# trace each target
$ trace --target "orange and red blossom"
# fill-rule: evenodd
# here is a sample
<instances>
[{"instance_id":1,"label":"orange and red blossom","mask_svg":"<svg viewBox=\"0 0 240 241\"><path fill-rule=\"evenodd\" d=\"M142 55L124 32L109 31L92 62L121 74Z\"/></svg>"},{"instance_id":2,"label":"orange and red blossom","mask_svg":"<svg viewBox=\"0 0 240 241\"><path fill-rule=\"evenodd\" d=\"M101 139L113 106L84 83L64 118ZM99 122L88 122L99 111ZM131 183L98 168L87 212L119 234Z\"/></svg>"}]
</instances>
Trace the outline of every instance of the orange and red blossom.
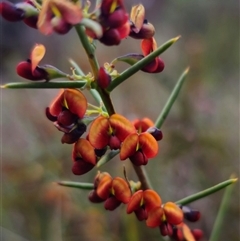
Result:
<instances>
[{"instance_id":1,"label":"orange and red blossom","mask_svg":"<svg viewBox=\"0 0 240 241\"><path fill-rule=\"evenodd\" d=\"M135 133L129 134L123 142L121 147L120 154L120 160L124 160L128 158L132 161L132 163L138 166L142 165L146 165L148 163L148 159L151 158L155 157L158 153L159 147L158 149L158 144L156 140L151 134L147 132L144 132L139 134Z\"/></svg>"},{"instance_id":2,"label":"orange and red blossom","mask_svg":"<svg viewBox=\"0 0 240 241\"><path fill-rule=\"evenodd\" d=\"M157 73L162 72L164 68L164 64L163 60L159 57L156 57L154 60L145 66L144 67L142 70L149 73ZM144 39L142 40L141 45L142 52L144 56L150 55L149 54L157 49L157 44L155 39L153 38L155 37L150 37L152 38Z\"/></svg>"},{"instance_id":3,"label":"orange and red blossom","mask_svg":"<svg viewBox=\"0 0 240 241\"><path fill-rule=\"evenodd\" d=\"M147 117L146 117L142 119L136 119L133 121L132 122L134 126L138 132L139 133L147 131L148 128L154 126L154 124L152 120Z\"/></svg>"},{"instance_id":4,"label":"orange and red blossom","mask_svg":"<svg viewBox=\"0 0 240 241\"><path fill-rule=\"evenodd\" d=\"M127 213L129 214L133 212L135 212L136 215L139 221L146 220L148 217L148 213L155 207L160 206L162 202L160 197L154 190L148 189L146 190L140 190L134 193L131 198L127 206Z\"/></svg>"},{"instance_id":5,"label":"orange and red blossom","mask_svg":"<svg viewBox=\"0 0 240 241\"><path fill-rule=\"evenodd\" d=\"M81 175L84 174L92 169L95 165L97 160L94 149L88 140L81 138L74 144L73 148L72 157L73 163L72 170L73 174L77 175Z\"/></svg>"},{"instance_id":6,"label":"orange and red blossom","mask_svg":"<svg viewBox=\"0 0 240 241\"><path fill-rule=\"evenodd\" d=\"M4 19L11 22L15 22L23 20L27 25L33 28L37 28L36 24L37 22L39 12L32 3L33 2L27 1L14 4L10 2L6 1L0 3L0 13Z\"/></svg>"},{"instance_id":7,"label":"orange and red blossom","mask_svg":"<svg viewBox=\"0 0 240 241\"><path fill-rule=\"evenodd\" d=\"M129 34L130 37L137 39L145 39L153 37L155 33L155 29L154 26L145 19L145 9L143 5L142 4L138 4L138 5L133 6L131 10L130 17L131 25L130 23L131 29L131 30Z\"/></svg>"},{"instance_id":8,"label":"orange and red blossom","mask_svg":"<svg viewBox=\"0 0 240 241\"><path fill-rule=\"evenodd\" d=\"M173 233L171 237L173 240L178 241L196 241L201 239L203 235L202 231L197 229L193 230L189 230L191 229L183 222L175 226L174 230L173 228Z\"/></svg>"},{"instance_id":9,"label":"orange and red blossom","mask_svg":"<svg viewBox=\"0 0 240 241\"><path fill-rule=\"evenodd\" d=\"M39 30L44 34L48 35L55 31L56 32L60 34L64 34L68 32L71 28L72 26L81 22L82 18L82 11L79 5L73 3L73 2L66 0L44 0L43 3L42 8L40 12L37 25Z\"/></svg>"},{"instance_id":10,"label":"orange and red blossom","mask_svg":"<svg viewBox=\"0 0 240 241\"><path fill-rule=\"evenodd\" d=\"M102 26L103 30L103 35L99 40L99 41L108 46L117 45L121 42L121 39L125 38L129 35L130 29L130 25L128 19L128 14L125 9L122 0L103 0L100 9L101 13L99 21Z\"/></svg>"},{"instance_id":11,"label":"orange and red blossom","mask_svg":"<svg viewBox=\"0 0 240 241\"><path fill-rule=\"evenodd\" d=\"M184 216L182 211L175 203L171 202L167 202L161 206L158 206L154 208L149 212L147 222L146 220L146 225L149 227L154 228L160 226L166 222L172 225L176 225L180 224L183 220Z\"/></svg>"},{"instance_id":12,"label":"orange and red blossom","mask_svg":"<svg viewBox=\"0 0 240 241\"><path fill-rule=\"evenodd\" d=\"M71 144L76 142L79 138L86 130L86 125L80 120L83 118L87 108L87 101L85 97L79 90L75 89L65 89L60 91L59 95L56 98L48 108L46 108L46 115L49 120L54 122L54 124L57 128L59 130L65 133L62 138L62 143L66 143Z\"/></svg>"},{"instance_id":13,"label":"orange and red blossom","mask_svg":"<svg viewBox=\"0 0 240 241\"><path fill-rule=\"evenodd\" d=\"M113 210L118 207L121 203L125 204L129 202L131 195L131 191L130 191L128 183L122 178L118 177L113 178L107 173L102 173L97 175L97 178L95 178L94 187L95 185L95 190L91 191L89 197L90 201L97 203L98 202L104 201L104 206L106 210Z\"/></svg>"},{"instance_id":14,"label":"orange and red blossom","mask_svg":"<svg viewBox=\"0 0 240 241\"><path fill-rule=\"evenodd\" d=\"M101 116L100 116L94 120L90 128L88 137L90 142L93 146L93 147L97 149L101 149L107 146L108 144L111 149L119 149L121 145L121 144L129 134L136 132L135 128L134 127L130 121L123 116L119 114L114 114L109 117Z\"/></svg>"}]
</instances>

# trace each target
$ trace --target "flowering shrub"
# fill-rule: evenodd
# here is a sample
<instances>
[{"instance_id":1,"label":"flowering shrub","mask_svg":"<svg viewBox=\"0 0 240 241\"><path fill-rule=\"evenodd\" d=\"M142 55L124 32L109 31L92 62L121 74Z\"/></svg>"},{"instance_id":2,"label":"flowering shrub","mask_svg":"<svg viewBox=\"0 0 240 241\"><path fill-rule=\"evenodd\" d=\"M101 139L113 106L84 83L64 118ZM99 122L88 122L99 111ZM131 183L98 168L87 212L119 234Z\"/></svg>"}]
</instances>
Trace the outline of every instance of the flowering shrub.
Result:
<instances>
[{"instance_id":1,"label":"flowering shrub","mask_svg":"<svg viewBox=\"0 0 240 241\"><path fill-rule=\"evenodd\" d=\"M42 34L49 35L55 32L59 34L67 34L71 28L75 28L86 52L92 72L86 75L81 70L77 63L71 61L72 73L68 74L51 65L38 65L46 53L45 47L38 43L32 49L28 59L20 62L16 68L18 75L34 82L28 83L7 84L2 88L60 88L60 92L45 111L46 116L59 131L63 132L61 143L72 144L72 172L76 175L82 175L112 160L113 157L118 155L120 161L130 160L140 182L129 180L125 169L123 177L113 177L107 172L97 172L93 184L86 183L60 182L59 185L91 189L88 198L93 203L99 203L104 202L104 209L112 211L121 205L126 205L126 214L134 213L139 221L145 221L147 227L159 229L162 236L169 236L172 240L181 241L189 241L200 240L204 233L199 229L191 229L185 221L197 222L201 216L199 211L191 209L186 205L193 201L208 195L236 181L236 179L231 179L212 188L178 201L169 200L166 202L162 202L163 197L152 188L147 177L143 166L148 164L148 161L160 154L160 142L163 138L161 127L175 100L188 73L188 68L183 72L166 105L160 114L155 123L147 117L143 119L130 120L115 111L110 95L112 90L138 71L155 74L163 71L165 66L164 61L158 56L177 41L179 37L173 38L159 47L154 37L155 31L154 25L146 21L144 5L140 4L133 6L131 12L128 14L123 0L107 0L97 1L94 11L90 11L90 1L46 0L42 1L28 0L27 1L15 4L8 2L0 3L1 16L8 21L23 21L29 26L39 30ZM128 37L141 39L141 48L142 54L132 53L118 57L109 63L99 66L95 51L95 43L98 41L108 47L118 45ZM127 63L131 66L122 73L118 73L114 65L119 61ZM84 90L89 90L98 103L94 105L90 104L84 94ZM58 78L65 78L65 81L51 81Z\"/></svg>"}]
</instances>

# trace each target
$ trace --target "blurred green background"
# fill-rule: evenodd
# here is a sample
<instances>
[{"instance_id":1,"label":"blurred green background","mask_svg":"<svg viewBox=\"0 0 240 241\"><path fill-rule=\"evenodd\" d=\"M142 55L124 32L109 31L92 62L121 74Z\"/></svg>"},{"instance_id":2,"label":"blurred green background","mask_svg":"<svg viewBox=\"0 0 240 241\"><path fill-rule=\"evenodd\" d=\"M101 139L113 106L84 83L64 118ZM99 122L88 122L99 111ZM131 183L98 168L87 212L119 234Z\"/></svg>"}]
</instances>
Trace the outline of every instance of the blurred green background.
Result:
<instances>
[{"instance_id":1,"label":"blurred green background","mask_svg":"<svg viewBox=\"0 0 240 241\"><path fill-rule=\"evenodd\" d=\"M162 128L164 137L160 144L160 153L155 159L150 161L146 168L157 192L161 195L163 202L177 200L205 189L229 178L232 173L239 177L239 3L233 0L201 1L145 0L146 17L157 28L155 37L159 46L170 38L182 35L181 39L162 55L166 66L162 74L151 75L140 72L126 81L111 94L117 111L130 119L148 117L155 120L165 103L180 74L187 66L191 67L186 83ZM134 215L126 215L123 205L113 212L106 212L102 204L96 205L89 203L87 198L88 192L57 186L56 181L65 180L92 182L97 170L95 169L83 176L74 176L71 172L71 145L62 145L60 141L62 135L45 116L44 111L59 90L13 90L3 89L1 93L1 170L1 212L2 240L21 241L129 241L160 240L159 229L148 229L144 223L138 222ZM70 65L67 61L70 57L76 61L86 73L90 70L85 54L73 28L68 35L61 36L56 34L45 36L21 23L12 24L1 19L1 83L26 81L15 74L15 66L22 60L28 58L31 49L35 43L43 43L48 50L41 64L50 64L70 73ZM203 241L208 240L216 217L223 193L222 191L193 203L189 206L202 212L201 220L189 226L200 228L204 231ZM220 241L239 240L239 183L235 187L224 223ZM99 63L109 62L116 57L131 52L140 53L140 41L129 39L122 41L120 46L109 48L100 44L96 47ZM100 168L108 171L114 176L123 176L122 165L126 166L128 175L132 180L137 180L129 163L115 160ZM126 5L129 12L132 5L140 2L128 0ZM116 66L119 71L128 68L126 64L121 63ZM85 92L91 102L94 103L89 94Z\"/></svg>"}]
</instances>

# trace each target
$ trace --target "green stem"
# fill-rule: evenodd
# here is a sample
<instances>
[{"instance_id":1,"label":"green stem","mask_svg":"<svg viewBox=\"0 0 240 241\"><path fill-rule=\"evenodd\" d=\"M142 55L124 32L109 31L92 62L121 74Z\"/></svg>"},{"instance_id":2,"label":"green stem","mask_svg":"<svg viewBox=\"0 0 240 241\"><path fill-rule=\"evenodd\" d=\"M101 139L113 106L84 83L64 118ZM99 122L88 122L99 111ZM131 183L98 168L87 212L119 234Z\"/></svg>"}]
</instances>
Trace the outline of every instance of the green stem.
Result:
<instances>
[{"instance_id":1,"label":"green stem","mask_svg":"<svg viewBox=\"0 0 240 241\"><path fill-rule=\"evenodd\" d=\"M162 111L159 115L155 123L155 126L160 129L165 120L168 114L176 99L185 80L189 70L189 68L187 68L182 74L179 79L166 103Z\"/></svg>"},{"instance_id":2,"label":"green stem","mask_svg":"<svg viewBox=\"0 0 240 241\"><path fill-rule=\"evenodd\" d=\"M180 36L172 39L171 39L162 45L154 51L136 63L130 67L126 70L121 73L121 75L113 80L107 89L108 92L110 92L114 89L124 81L133 75L140 70L146 65L156 58L157 57L166 50L174 43L180 38Z\"/></svg>"},{"instance_id":3,"label":"green stem","mask_svg":"<svg viewBox=\"0 0 240 241\"><path fill-rule=\"evenodd\" d=\"M141 189L145 190L148 189L153 189L150 181L148 176L146 172L146 169L142 166L137 166L133 164L134 169L141 183Z\"/></svg>"},{"instance_id":4,"label":"green stem","mask_svg":"<svg viewBox=\"0 0 240 241\"><path fill-rule=\"evenodd\" d=\"M57 183L62 186L63 186L76 188L90 190L94 189L94 184L90 183L73 182L71 182L73 181L61 181Z\"/></svg>"},{"instance_id":5,"label":"green stem","mask_svg":"<svg viewBox=\"0 0 240 241\"><path fill-rule=\"evenodd\" d=\"M86 35L84 26L83 26L79 24L75 26L75 28L76 30L88 57L93 73L95 81L96 79L97 81L98 75L99 65L97 60L95 56L95 49L91 44L88 39L87 35ZM100 96L109 115L111 115L115 113L115 112L109 93L103 89L99 87L96 82L93 85L93 86L98 92Z\"/></svg>"},{"instance_id":6,"label":"green stem","mask_svg":"<svg viewBox=\"0 0 240 241\"><path fill-rule=\"evenodd\" d=\"M79 88L83 87L86 83L86 81L56 81L52 82L27 82L25 83L23 82L9 83L1 86L1 88L18 89L50 89L69 88Z\"/></svg>"},{"instance_id":7,"label":"green stem","mask_svg":"<svg viewBox=\"0 0 240 241\"><path fill-rule=\"evenodd\" d=\"M175 202L176 204L185 205L197 200L203 198L216 192L226 187L231 184L235 183L238 179L237 178L233 178L218 184L210 188L206 189L205 190L198 193L194 194L182 199Z\"/></svg>"},{"instance_id":8,"label":"green stem","mask_svg":"<svg viewBox=\"0 0 240 241\"><path fill-rule=\"evenodd\" d=\"M228 186L230 187L227 187L224 193L223 199L222 199L220 207L213 227L209 241L215 241L220 240L220 236L221 232L222 231L224 227L223 226L223 222L227 212L227 209L229 205L230 200L232 196L231 195L233 190L233 186Z\"/></svg>"}]
</instances>

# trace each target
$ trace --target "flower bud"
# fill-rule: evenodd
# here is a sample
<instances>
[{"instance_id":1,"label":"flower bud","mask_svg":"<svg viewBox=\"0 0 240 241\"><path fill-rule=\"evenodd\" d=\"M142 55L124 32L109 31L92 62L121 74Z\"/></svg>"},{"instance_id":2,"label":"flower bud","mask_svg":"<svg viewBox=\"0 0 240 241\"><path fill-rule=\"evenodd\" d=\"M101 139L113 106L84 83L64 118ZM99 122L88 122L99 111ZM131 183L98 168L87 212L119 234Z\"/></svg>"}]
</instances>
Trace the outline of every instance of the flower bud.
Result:
<instances>
[{"instance_id":1,"label":"flower bud","mask_svg":"<svg viewBox=\"0 0 240 241\"><path fill-rule=\"evenodd\" d=\"M184 214L184 218L191 222L195 222L199 220L201 215L199 211L198 210L190 209L190 208L186 206L182 206L182 210Z\"/></svg>"},{"instance_id":2,"label":"flower bud","mask_svg":"<svg viewBox=\"0 0 240 241\"><path fill-rule=\"evenodd\" d=\"M117 45L119 45L121 41L121 37L118 30L114 28L111 28L107 30L103 33L103 36L98 40L102 43L108 46Z\"/></svg>"},{"instance_id":3,"label":"flower bud","mask_svg":"<svg viewBox=\"0 0 240 241\"><path fill-rule=\"evenodd\" d=\"M88 198L91 202L95 203L99 203L104 201L104 200L100 198L97 194L95 190L94 190L90 191L90 192L88 196Z\"/></svg>"},{"instance_id":4,"label":"flower bud","mask_svg":"<svg viewBox=\"0 0 240 241\"><path fill-rule=\"evenodd\" d=\"M162 140L163 136L162 131L159 129L155 127L151 127L147 129L147 132L151 134L156 140L157 141L158 141Z\"/></svg>"},{"instance_id":5,"label":"flower bud","mask_svg":"<svg viewBox=\"0 0 240 241\"><path fill-rule=\"evenodd\" d=\"M0 5L0 13L5 20L12 22L20 21L24 18L24 14L25 14L23 10L16 7L13 3L9 2L1 2Z\"/></svg>"},{"instance_id":6,"label":"flower bud","mask_svg":"<svg viewBox=\"0 0 240 241\"><path fill-rule=\"evenodd\" d=\"M203 231L199 229L195 229L191 230L191 231L193 235L196 240L196 241L200 240L203 236Z\"/></svg>"},{"instance_id":7,"label":"flower bud","mask_svg":"<svg viewBox=\"0 0 240 241\"><path fill-rule=\"evenodd\" d=\"M149 22L146 20L144 20L144 22L139 32L134 31L135 27L134 25L131 25L131 30L129 34L129 36L135 39L147 39L153 37L155 33L155 29L153 25Z\"/></svg>"},{"instance_id":8,"label":"flower bud","mask_svg":"<svg viewBox=\"0 0 240 241\"><path fill-rule=\"evenodd\" d=\"M107 25L111 28L116 28L120 27L125 24L128 20L128 15L125 11L124 9L120 8L116 9L112 14L111 13L107 19Z\"/></svg>"},{"instance_id":9,"label":"flower bud","mask_svg":"<svg viewBox=\"0 0 240 241\"><path fill-rule=\"evenodd\" d=\"M111 150L115 150L120 149L121 143L121 142L115 135L111 135L113 136L110 136L109 141L109 146Z\"/></svg>"},{"instance_id":10,"label":"flower bud","mask_svg":"<svg viewBox=\"0 0 240 241\"><path fill-rule=\"evenodd\" d=\"M76 122L77 118L77 115L74 114L67 109L65 109L58 115L57 119L58 123L63 126L69 126Z\"/></svg>"},{"instance_id":11,"label":"flower bud","mask_svg":"<svg viewBox=\"0 0 240 241\"><path fill-rule=\"evenodd\" d=\"M18 64L16 68L17 74L22 77L31 80L36 81L41 80L48 79L48 75L46 71L43 69L39 67L35 67L37 68L32 72L32 67L31 60L26 60L28 61L23 61Z\"/></svg>"},{"instance_id":12,"label":"flower bud","mask_svg":"<svg viewBox=\"0 0 240 241\"><path fill-rule=\"evenodd\" d=\"M133 164L137 166L146 165L148 163L148 159L145 154L141 151L140 150L138 151L133 155L129 157L129 158Z\"/></svg>"},{"instance_id":13,"label":"flower bud","mask_svg":"<svg viewBox=\"0 0 240 241\"><path fill-rule=\"evenodd\" d=\"M100 87L104 89L108 87L111 81L111 77L106 71L104 68L105 67L100 67L99 69L97 82Z\"/></svg>"},{"instance_id":14,"label":"flower bud","mask_svg":"<svg viewBox=\"0 0 240 241\"><path fill-rule=\"evenodd\" d=\"M112 196L110 197L105 201L104 206L106 210L110 210L111 211L115 210L118 206L120 206L121 203L122 202L117 199L116 198L115 196Z\"/></svg>"}]
</instances>

